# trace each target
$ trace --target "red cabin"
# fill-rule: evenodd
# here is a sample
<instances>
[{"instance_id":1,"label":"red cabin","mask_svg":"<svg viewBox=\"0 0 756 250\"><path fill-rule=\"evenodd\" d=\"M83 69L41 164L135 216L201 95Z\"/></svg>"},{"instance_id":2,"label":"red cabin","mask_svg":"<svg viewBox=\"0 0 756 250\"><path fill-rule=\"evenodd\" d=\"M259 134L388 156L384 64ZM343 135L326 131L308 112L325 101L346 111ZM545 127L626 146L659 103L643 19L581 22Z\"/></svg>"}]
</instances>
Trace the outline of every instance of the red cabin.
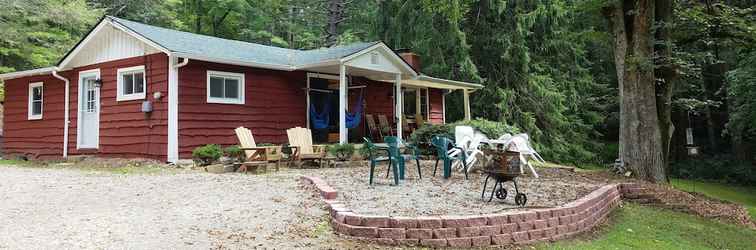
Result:
<instances>
[{"instance_id":1,"label":"red cabin","mask_svg":"<svg viewBox=\"0 0 756 250\"><path fill-rule=\"evenodd\" d=\"M5 107L3 120L4 154L24 154L33 158L58 158L81 154L109 157L128 157L151 158L173 162L191 157L192 148L210 143L226 145L238 144L233 128L241 126L250 128L258 142L285 143L287 139L285 130L294 126L310 127L317 123L311 114L318 114L318 141L344 143L368 134L364 114L385 115L401 137L403 119L437 124L444 122L444 95L458 89L465 94L465 116L469 119L469 92L482 87L478 84L436 78L421 74L418 55L410 53L397 53L381 42L361 43L311 50L287 49L171 30L107 16L55 66L0 75L5 84Z\"/></svg>"}]
</instances>

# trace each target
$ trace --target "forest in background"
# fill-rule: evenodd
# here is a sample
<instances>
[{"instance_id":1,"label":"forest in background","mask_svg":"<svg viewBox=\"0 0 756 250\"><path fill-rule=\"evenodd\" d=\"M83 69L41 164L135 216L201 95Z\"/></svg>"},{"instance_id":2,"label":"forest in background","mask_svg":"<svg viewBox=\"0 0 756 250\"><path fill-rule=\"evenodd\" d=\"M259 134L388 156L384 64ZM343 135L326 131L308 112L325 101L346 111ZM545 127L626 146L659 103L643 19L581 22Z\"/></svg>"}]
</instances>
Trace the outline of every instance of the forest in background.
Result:
<instances>
[{"instance_id":1,"label":"forest in background","mask_svg":"<svg viewBox=\"0 0 756 250\"><path fill-rule=\"evenodd\" d=\"M557 162L581 165L611 163L618 157L620 130L620 96L616 60L616 29L612 29L610 6L623 2L612 0L455 0L443 1L421 0L44 0L0 0L0 31L0 73L52 66L105 14L168 28L287 48L310 49L362 41L383 41L394 49L409 49L421 56L422 72L438 77L481 83L486 87L471 96L473 116L512 125L529 134L544 157ZM660 99L669 109L669 121L672 128L666 173L677 176L716 179L755 183L754 152L756 139L756 0L670 0L669 18L653 25L650 29L659 37L653 45L657 50L652 61L623 60L631 67L653 69L658 93L668 87L668 100ZM454 120L462 118L461 93L452 93L447 100L447 119ZM689 127L692 132L694 144L701 147L705 155L693 160L687 154L686 131Z\"/></svg>"}]
</instances>

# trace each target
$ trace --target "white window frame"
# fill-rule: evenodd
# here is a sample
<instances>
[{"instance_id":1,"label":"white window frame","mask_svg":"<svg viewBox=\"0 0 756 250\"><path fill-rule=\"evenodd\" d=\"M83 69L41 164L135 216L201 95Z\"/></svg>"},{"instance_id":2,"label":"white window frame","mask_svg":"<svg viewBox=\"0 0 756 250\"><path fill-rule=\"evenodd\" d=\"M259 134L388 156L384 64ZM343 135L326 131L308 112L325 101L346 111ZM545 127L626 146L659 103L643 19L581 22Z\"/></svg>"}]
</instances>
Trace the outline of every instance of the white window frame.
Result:
<instances>
[{"instance_id":1,"label":"white window frame","mask_svg":"<svg viewBox=\"0 0 756 250\"><path fill-rule=\"evenodd\" d=\"M119 68L117 71L117 101L124 101L139 100L147 98L146 97L147 88L148 84L146 80L146 71L144 65L139 65L141 66L137 66L125 68ZM129 73L138 73L141 72L143 77L143 92L140 93L124 94L123 93L124 88L123 87L124 82L123 81L123 75Z\"/></svg>"},{"instance_id":2,"label":"white window frame","mask_svg":"<svg viewBox=\"0 0 756 250\"><path fill-rule=\"evenodd\" d=\"M228 104L245 104L245 75L242 73L225 72L219 71L214 71L208 70L206 80L206 91L207 103ZM238 92L239 90L238 98L234 99L230 98L219 98L210 96L210 77L232 78L236 78L239 83ZM224 86L225 88L225 81Z\"/></svg>"},{"instance_id":3,"label":"white window frame","mask_svg":"<svg viewBox=\"0 0 756 250\"><path fill-rule=\"evenodd\" d=\"M28 120L39 120L43 118L44 106L44 86L43 82L34 82L29 84L28 93L28 100L27 104L28 108ZM39 114L33 114L33 89L38 87L41 88L41 97L40 101L41 105Z\"/></svg>"},{"instance_id":4,"label":"white window frame","mask_svg":"<svg viewBox=\"0 0 756 250\"><path fill-rule=\"evenodd\" d=\"M412 115L422 114L421 95L421 90L425 90L425 111L427 117L423 117L424 121L430 121L429 115L430 117L430 88L420 87L406 86L408 87L404 87L403 93L406 92L415 92L415 114ZM404 113L404 107L402 107L402 113Z\"/></svg>"}]
</instances>

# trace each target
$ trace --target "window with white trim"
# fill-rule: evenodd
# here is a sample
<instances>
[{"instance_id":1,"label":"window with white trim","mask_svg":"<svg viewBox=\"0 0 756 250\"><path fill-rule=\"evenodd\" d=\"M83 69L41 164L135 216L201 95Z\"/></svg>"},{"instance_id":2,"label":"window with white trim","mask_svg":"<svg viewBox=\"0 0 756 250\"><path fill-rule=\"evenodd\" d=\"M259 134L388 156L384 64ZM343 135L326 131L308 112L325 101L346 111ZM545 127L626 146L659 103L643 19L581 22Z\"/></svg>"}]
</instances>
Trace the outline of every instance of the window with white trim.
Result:
<instances>
[{"instance_id":1,"label":"window with white trim","mask_svg":"<svg viewBox=\"0 0 756 250\"><path fill-rule=\"evenodd\" d=\"M426 88L418 88L408 87L403 89L403 114L409 117L413 117L414 120L417 115L421 115L425 121L429 121L429 90Z\"/></svg>"},{"instance_id":2,"label":"window with white trim","mask_svg":"<svg viewBox=\"0 0 756 250\"><path fill-rule=\"evenodd\" d=\"M124 101L145 99L146 95L147 82L146 81L145 66L139 66L117 69L117 93L118 91L117 101Z\"/></svg>"},{"instance_id":3,"label":"window with white trim","mask_svg":"<svg viewBox=\"0 0 756 250\"><path fill-rule=\"evenodd\" d=\"M421 88L423 89L419 89L418 95L418 99L420 108L420 114L422 115L423 119L427 121L429 118L429 92L427 88Z\"/></svg>"},{"instance_id":4,"label":"window with white trim","mask_svg":"<svg viewBox=\"0 0 756 250\"><path fill-rule=\"evenodd\" d=\"M43 109L43 83L41 82L29 83L28 104L28 119L33 120L42 119Z\"/></svg>"},{"instance_id":5,"label":"window with white trim","mask_svg":"<svg viewBox=\"0 0 756 250\"><path fill-rule=\"evenodd\" d=\"M244 99L244 75L245 74L215 71L207 71L207 102L210 103L235 104L244 104L245 100Z\"/></svg>"}]
</instances>

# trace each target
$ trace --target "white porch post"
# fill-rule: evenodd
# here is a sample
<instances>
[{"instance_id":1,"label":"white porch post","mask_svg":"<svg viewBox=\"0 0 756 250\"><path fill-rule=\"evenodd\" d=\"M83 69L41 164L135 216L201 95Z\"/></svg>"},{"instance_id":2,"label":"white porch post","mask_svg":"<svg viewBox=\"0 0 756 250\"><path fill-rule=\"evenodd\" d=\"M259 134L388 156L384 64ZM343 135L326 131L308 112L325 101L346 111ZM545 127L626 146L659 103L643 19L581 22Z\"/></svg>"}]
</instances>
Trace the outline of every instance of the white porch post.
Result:
<instances>
[{"instance_id":1,"label":"white porch post","mask_svg":"<svg viewBox=\"0 0 756 250\"><path fill-rule=\"evenodd\" d=\"M346 126L346 113L347 91L346 66L342 63L340 65L339 74L339 142L342 144L347 143L348 136L348 132Z\"/></svg>"},{"instance_id":2,"label":"white porch post","mask_svg":"<svg viewBox=\"0 0 756 250\"><path fill-rule=\"evenodd\" d=\"M445 111L446 107L445 102L446 93L443 93L446 91L443 91L441 96L442 102L442 124L446 124L446 116ZM429 115L430 117L430 114Z\"/></svg>"},{"instance_id":3,"label":"white porch post","mask_svg":"<svg viewBox=\"0 0 756 250\"><path fill-rule=\"evenodd\" d=\"M471 120L471 115L469 97L469 90L467 89L463 89L463 93L464 111L464 119L467 120Z\"/></svg>"},{"instance_id":4,"label":"white porch post","mask_svg":"<svg viewBox=\"0 0 756 250\"><path fill-rule=\"evenodd\" d=\"M398 74L396 74L395 83L395 89L396 87L395 93L396 111L395 109L396 132L397 138L402 139L402 120L403 100L402 102L403 95L401 89L402 80L401 73Z\"/></svg>"}]
</instances>

